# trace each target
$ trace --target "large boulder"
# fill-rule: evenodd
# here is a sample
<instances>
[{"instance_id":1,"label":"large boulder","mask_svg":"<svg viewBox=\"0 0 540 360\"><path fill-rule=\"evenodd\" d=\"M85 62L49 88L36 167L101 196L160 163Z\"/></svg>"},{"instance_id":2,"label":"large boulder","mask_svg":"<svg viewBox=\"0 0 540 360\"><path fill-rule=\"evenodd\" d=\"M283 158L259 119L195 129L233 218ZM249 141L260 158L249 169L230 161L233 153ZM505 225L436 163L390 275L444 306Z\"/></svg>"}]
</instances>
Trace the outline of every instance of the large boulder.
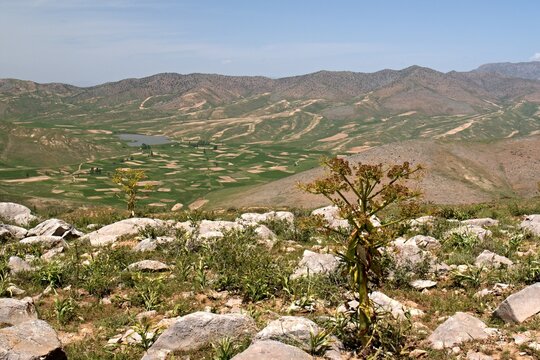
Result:
<instances>
[{"instance_id":1,"label":"large boulder","mask_svg":"<svg viewBox=\"0 0 540 360\"><path fill-rule=\"evenodd\" d=\"M240 230L245 229L243 225L235 222L229 221L222 221L202 220L198 226L199 239L207 239L219 237L223 237L223 232L226 231L236 230Z\"/></svg>"},{"instance_id":2,"label":"large boulder","mask_svg":"<svg viewBox=\"0 0 540 360\"><path fill-rule=\"evenodd\" d=\"M271 322L255 336L255 341L274 340L290 344L294 344L303 347L309 347L310 336L319 332L320 330L317 324L307 318L296 316L283 316L278 319Z\"/></svg>"},{"instance_id":3,"label":"large boulder","mask_svg":"<svg viewBox=\"0 0 540 360\"><path fill-rule=\"evenodd\" d=\"M457 235L458 236L470 236L475 237L479 240L482 241L489 237L491 237L492 233L491 231L483 228L483 227L475 225L470 225L464 224L466 225L461 225L449 231L445 234L445 237L449 237Z\"/></svg>"},{"instance_id":4,"label":"large boulder","mask_svg":"<svg viewBox=\"0 0 540 360\"><path fill-rule=\"evenodd\" d=\"M476 352L472 350L470 350L467 352L466 359L469 360L494 360L494 358L493 357L480 352Z\"/></svg>"},{"instance_id":5,"label":"large boulder","mask_svg":"<svg viewBox=\"0 0 540 360\"><path fill-rule=\"evenodd\" d=\"M409 283L410 286L418 290L422 290L431 288L436 286L438 282L430 280L426 280L416 279L418 280L414 280Z\"/></svg>"},{"instance_id":6,"label":"large boulder","mask_svg":"<svg viewBox=\"0 0 540 360\"><path fill-rule=\"evenodd\" d=\"M254 230L255 233L257 237L260 242L261 243L265 245L269 248L272 248L277 239L277 235L266 226L264 225L258 225Z\"/></svg>"},{"instance_id":7,"label":"large boulder","mask_svg":"<svg viewBox=\"0 0 540 360\"><path fill-rule=\"evenodd\" d=\"M21 244L31 245L38 244L45 249L49 249L61 246L67 246L67 244L63 238L59 236L31 236L27 237L20 241Z\"/></svg>"},{"instance_id":8,"label":"large boulder","mask_svg":"<svg viewBox=\"0 0 540 360\"><path fill-rule=\"evenodd\" d=\"M532 233L537 236L540 236L540 214L532 214L534 215L529 215L525 216L523 221L521 222L520 226L522 229L530 231Z\"/></svg>"},{"instance_id":9,"label":"large boulder","mask_svg":"<svg viewBox=\"0 0 540 360\"><path fill-rule=\"evenodd\" d=\"M290 223L291 225L294 224L294 214L290 212L284 211L272 211L264 213L247 213L241 214L237 221L239 223L247 225L254 225L263 222L275 220L284 221Z\"/></svg>"},{"instance_id":10,"label":"large boulder","mask_svg":"<svg viewBox=\"0 0 540 360\"><path fill-rule=\"evenodd\" d=\"M431 348L438 349L450 348L468 341L482 339L487 339L490 335L490 329L479 319L471 315L461 312L457 312L454 316L450 317L445 322L438 326L432 334L428 338Z\"/></svg>"},{"instance_id":11,"label":"large boulder","mask_svg":"<svg viewBox=\"0 0 540 360\"><path fill-rule=\"evenodd\" d=\"M80 237L85 234L74 228L71 224L59 219L49 219L28 230L27 236L59 236L65 238L76 238Z\"/></svg>"},{"instance_id":12,"label":"large boulder","mask_svg":"<svg viewBox=\"0 0 540 360\"><path fill-rule=\"evenodd\" d=\"M28 271L32 271L33 269L30 264L21 258L16 256L11 256L8 262L8 266L12 274L16 274L20 272Z\"/></svg>"},{"instance_id":13,"label":"large boulder","mask_svg":"<svg viewBox=\"0 0 540 360\"><path fill-rule=\"evenodd\" d=\"M347 220L343 219L340 215L340 212L338 207L334 205L330 205L332 206L328 206L316 209L312 211L311 215L316 216L322 216L325 221L327 226L332 229L347 228L347 230L350 226Z\"/></svg>"},{"instance_id":14,"label":"large boulder","mask_svg":"<svg viewBox=\"0 0 540 360\"><path fill-rule=\"evenodd\" d=\"M317 274L331 273L336 271L338 268L340 263L340 259L336 256L331 254L323 254L317 253L307 250L305 250L297 268L291 276L292 280L303 276L307 276Z\"/></svg>"},{"instance_id":15,"label":"large boulder","mask_svg":"<svg viewBox=\"0 0 540 360\"><path fill-rule=\"evenodd\" d=\"M19 204L8 202L0 202L0 219L7 220L5 221L13 222L18 225L25 226L37 218L31 214L31 210L25 206Z\"/></svg>"},{"instance_id":16,"label":"large boulder","mask_svg":"<svg viewBox=\"0 0 540 360\"><path fill-rule=\"evenodd\" d=\"M311 214L313 216L322 216L322 217L326 224L325 225L330 228L336 230L342 228L347 229L351 228L349 222L341 217L339 208L335 205L331 205L313 210ZM377 227L381 226L379 219L375 216L371 216L370 220L373 226Z\"/></svg>"},{"instance_id":17,"label":"large boulder","mask_svg":"<svg viewBox=\"0 0 540 360\"><path fill-rule=\"evenodd\" d=\"M64 252L64 248L63 246L60 246L53 248L44 253L41 257L41 259L47 262L49 262Z\"/></svg>"},{"instance_id":18,"label":"large boulder","mask_svg":"<svg viewBox=\"0 0 540 360\"><path fill-rule=\"evenodd\" d=\"M158 245L157 241L153 240L155 239L148 238L140 241L133 249L135 251L144 252L149 251L153 251L157 249Z\"/></svg>"},{"instance_id":19,"label":"large boulder","mask_svg":"<svg viewBox=\"0 0 540 360\"><path fill-rule=\"evenodd\" d=\"M408 266L410 267L418 265L426 261L433 265L435 257L428 251L419 246L417 243L426 239L420 240L418 237L414 237L407 240L403 238L398 238L390 243L386 250L393 259L397 267L404 267ZM425 248L429 248L430 246L426 240ZM430 247L436 246L434 242Z\"/></svg>"},{"instance_id":20,"label":"large boulder","mask_svg":"<svg viewBox=\"0 0 540 360\"><path fill-rule=\"evenodd\" d=\"M267 340L263 341L257 341L250 346L243 352L233 357L232 360L252 360L254 359L261 360L313 360L312 356L298 348L290 345L284 344L280 342L271 340Z\"/></svg>"},{"instance_id":21,"label":"large boulder","mask_svg":"<svg viewBox=\"0 0 540 360\"><path fill-rule=\"evenodd\" d=\"M176 212L181 210L184 206L182 203L176 203L171 209L172 212Z\"/></svg>"},{"instance_id":22,"label":"large boulder","mask_svg":"<svg viewBox=\"0 0 540 360\"><path fill-rule=\"evenodd\" d=\"M518 292L511 295L502 302L495 311L496 315L506 322L515 323L520 323L532 316L540 312L540 283L536 283L525 288Z\"/></svg>"},{"instance_id":23,"label":"large boulder","mask_svg":"<svg viewBox=\"0 0 540 360\"><path fill-rule=\"evenodd\" d=\"M409 221L409 224L412 229L418 230L425 226L429 227L433 226L433 225L437 220L438 219L433 216L428 216L423 216Z\"/></svg>"},{"instance_id":24,"label":"large boulder","mask_svg":"<svg viewBox=\"0 0 540 360\"><path fill-rule=\"evenodd\" d=\"M27 321L13 326L0 329L0 359L11 360L67 360L66 355L62 349L62 345L55 331L46 321L36 320Z\"/></svg>"},{"instance_id":25,"label":"large boulder","mask_svg":"<svg viewBox=\"0 0 540 360\"><path fill-rule=\"evenodd\" d=\"M407 314L410 314L410 316L420 316L424 315L424 311L410 307L408 307L380 292L376 291L370 293L369 297L373 304L376 312L382 315L387 314L391 315L394 319L404 320L407 318Z\"/></svg>"},{"instance_id":26,"label":"large boulder","mask_svg":"<svg viewBox=\"0 0 540 360\"><path fill-rule=\"evenodd\" d=\"M140 241L133 249L133 250L143 252L148 251L152 251L157 249L158 245L170 243L175 241L175 237L163 236L159 236L155 238L147 238Z\"/></svg>"},{"instance_id":27,"label":"large boulder","mask_svg":"<svg viewBox=\"0 0 540 360\"><path fill-rule=\"evenodd\" d=\"M13 225L4 224L0 224L0 231L6 231L10 234L9 237L13 239L19 240L22 239L27 236L28 231L25 228ZM7 236L9 234L5 233L6 237Z\"/></svg>"},{"instance_id":28,"label":"large boulder","mask_svg":"<svg viewBox=\"0 0 540 360\"><path fill-rule=\"evenodd\" d=\"M245 337L251 337L256 331L256 325L254 321L251 317L240 314L227 314L221 315L205 312L197 312L179 318L164 332L160 335L141 360L152 360L165 359L169 353L196 351L219 341L226 337L237 339Z\"/></svg>"},{"instance_id":29,"label":"large boulder","mask_svg":"<svg viewBox=\"0 0 540 360\"><path fill-rule=\"evenodd\" d=\"M462 224L467 225L473 225L483 227L497 226L499 222L500 221L490 218L476 218L474 219L470 219L461 221Z\"/></svg>"},{"instance_id":30,"label":"large boulder","mask_svg":"<svg viewBox=\"0 0 540 360\"><path fill-rule=\"evenodd\" d=\"M439 241L435 238L430 236L420 235L416 235L405 241L409 244L413 243L417 246L422 249L429 250L433 250L441 247L441 245Z\"/></svg>"},{"instance_id":31,"label":"large boulder","mask_svg":"<svg viewBox=\"0 0 540 360\"><path fill-rule=\"evenodd\" d=\"M276 220L289 222L291 225L294 224L295 215L291 212L285 211L273 211L266 214L270 214L270 219Z\"/></svg>"},{"instance_id":32,"label":"large boulder","mask_svg":"<svg viewBox=\"0 0 540 360\"><path fill-rule=\"evenodd\" d=\"M130 264L127 268L128 270L132 271L155 272L165 271L169 270L169 266L161 262L153 260L143 260L138 262Z\"/></svg>"},{"instance_id":33,"label":"large boulder","mask_svg":"<svg viewBox=\"0 0 540 360\"><path fill-rule=\"evenodd\" d=\"M164 221L156 219L146 218L131 218L129 219L125 219L103 227L97 230L87 234L82 237L83 240L89 240L92 246L104 246L112 244L120 238L124 236L132 236L137 235L139 231L147 227L161 227L167 225Z\"/></svg>"},{"instance_id":34,"label":"large boulder","mask_svg":"<svg viewBox=\"0 0 540 360\"><path fill-rule=\"evenodd\" d=\"M31 298L25 298L21 300L14 299L10 298L0 298L0 325L17 325L24 322L33 320L37 319L37 316L33 302Z\"/></svg>"},{"instance_id":35,"label":"large boulder","mask_svg":"<svg viewBox=\"0 0 540 360\"><path fill-rule=\"evenodd\" d=\"M491 268L498 268L502 266L507 266L509 267L513 265L513 262L509 259L503 256L501 256L488 250L484 250L481 254L479 254L475 261L475 265L479 267L483 266Z\"/></svg>"}]
</instances>

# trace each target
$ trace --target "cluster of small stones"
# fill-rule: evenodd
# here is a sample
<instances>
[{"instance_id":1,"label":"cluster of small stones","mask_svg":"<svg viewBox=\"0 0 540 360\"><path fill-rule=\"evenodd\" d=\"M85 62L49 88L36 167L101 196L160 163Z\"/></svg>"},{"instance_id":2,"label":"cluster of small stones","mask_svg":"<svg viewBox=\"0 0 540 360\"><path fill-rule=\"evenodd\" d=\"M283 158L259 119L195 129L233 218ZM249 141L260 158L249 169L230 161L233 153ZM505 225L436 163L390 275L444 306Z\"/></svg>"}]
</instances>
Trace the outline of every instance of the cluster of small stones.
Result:
<instances>
[{"instance_id":1,"label":"cluster of small stones","mask_svg":"<svg viewBox=\"0 0 540 360\"><path fill-rule=\"evenodd\" d=\"M316 323L302 316L281 316L258 331L255 321L242 308L242 300L222 292L213 296L227 298L225 313L216 314L209 311L197 312L180 317L162 319L146 337L156 340L143 356L143 360L166 359L169 354L194 351L210 346L226 337L232 339L251 339L251 346L232 358L236 360L253 359L313 359L308 353L310 337L321 330ZM277 236L261 222L276 219L285 221L294 227L294 216L291 212L245 213L234 221L217 221L203 220L197 223L167 221L148 218L132 218L116 222L85 234L60 219L49 219L30 229L23 227L36 219L27 207L17 204L0 202L0 217L18 225L0 224L0 240L17 240L25 244L38 244L48 251L41 257L46 261L62 256L63 251L76 238L87 240L94 247L113 245L127 236L137 237L141 229L149 227L165 227L181 229L192 234L201 242L224 236L224 231L252 227L263 244L271 247ZM37 317L32 298L2 298L0 305L0 359L66 359L57 332ZM501 350L508 344L501 329L490 328L474 314L458 312L452 316L439 319L440 325L425 338L424 347L413 350L410 356L420 358L427 354L426 348L444 349L470 360L499 358L476 351L461 354L463 344L474 341L481 342L488 339L496 341ZM393 257L396 264L417 265L426 261L430 264L432 279L415 279L410 285L419 291L427 292L438 286L437 276L445 276L450 270L463 271L467 266L450 266L438 262L432 251L442 246L438 240L430 236L417 235L408 239L402 238L395 239L384 250ZM507 323L523 323L540 312L540 282L524 288L508 296L492 314ZM292 277L296 278L318 274L329 274L337 271L340 265L339 257L319 249L305 250ZM397 319L413 318L415 328L427 328L421 321L425 313L410 302L402 303L378 291L369 294L377 312L388 314ZM492 235L489 227L498 225L494 219L472 219L458 223L450 232L486 239ZM507 258L486 250L479 255L475 264L484 267L514 266L513 262ZM347 222L340 218L336 208L331 206L315 210L312 214L322 216L332 228L348 228ZM128 265L129 270L154 272L169 271L169 265L150 259ZM511 335L513 345L527 345L534 349L540 349L540 338L530 331ZM172 237L163 237L139 239L133 250L143 252L153 250L159 245L173 241ZM9 268L13 273L35 270L32 255L24 258L14 257L9 258ZM109 340L109 344L130 344L142 341L141 336L131 328ZM327 359L353 359L352 355L344 351L339 341L333 337L332 345L323 357ZM529 215L522 221L521 228L540 236L540 215ZM498 283L494 288L478 290L477 297L496 292L506 293L512 286ZM352 295L348 302L338 308L337 312L354 311L359 305ZM423 217L412 221L411 226L424 226L435 220L430 217ZM147 311L136 316L151 318L156 316L156 311ZM24 290L16 288L11 292L15 296L24 297ZM289 310L294 313L295 303ZM378 226L378 220L374 218L373 223ZM531 358L521 354L523 359Z\"/></svg>"}]
</instances>

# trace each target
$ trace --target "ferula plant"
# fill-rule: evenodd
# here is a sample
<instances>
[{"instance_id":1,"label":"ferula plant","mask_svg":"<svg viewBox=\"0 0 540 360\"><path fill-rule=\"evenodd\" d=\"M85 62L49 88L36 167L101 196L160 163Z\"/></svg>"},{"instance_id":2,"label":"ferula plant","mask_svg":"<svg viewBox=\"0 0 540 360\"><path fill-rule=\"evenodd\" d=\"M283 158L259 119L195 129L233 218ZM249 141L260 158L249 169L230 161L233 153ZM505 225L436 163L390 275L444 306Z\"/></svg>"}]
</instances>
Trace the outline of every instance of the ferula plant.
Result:
<instances>
[{"instance_id":1,"label":"ferula plant","mask_svg":"<svg viewBox=\"0 0 540 360\"><path fill-rule=\"evenodd\" d=\"M132 217L135 216L135 208L139 186L140 182L147 178L145 171L140 169L122 168L118 168L112 176L112 182L119 186L121 191L124 193L127 206L127 210L130 212ZM145 188L149 189L152 187L147 185Z\"/></svg>"},{"instance_id":2,"label":"ferula plant","mask_svg":"<svg viewBox=\"0 0 540 360\"><path fill-rule=\"evenodd\" d=\"M316 226L325 227L329 230L339 232L347 239L339 255L344 263L351 288L357 292L359 305L354 315L361 342L364 346L368 345L376 315L369 297L369 283L378 284L381 278L383 257L379 249L386 245L391 236L393 226L412 216L414 201L421 194L408 185L415 175L421 171L421 166L412 166L407 162L392 166L360 164L352 165L342 158L323 159L323 164L328 170L328 175L309 184L300 184L301 188L310 193L323 195L338 207L340 216L348 221L350 227L344 234L343 229L331 229L325 226L322 217L316 218ZM375 217L382 217L381 212L391 206L399 207L398 216L389 221L374 221Z\"/></svg>"}]
</instances>

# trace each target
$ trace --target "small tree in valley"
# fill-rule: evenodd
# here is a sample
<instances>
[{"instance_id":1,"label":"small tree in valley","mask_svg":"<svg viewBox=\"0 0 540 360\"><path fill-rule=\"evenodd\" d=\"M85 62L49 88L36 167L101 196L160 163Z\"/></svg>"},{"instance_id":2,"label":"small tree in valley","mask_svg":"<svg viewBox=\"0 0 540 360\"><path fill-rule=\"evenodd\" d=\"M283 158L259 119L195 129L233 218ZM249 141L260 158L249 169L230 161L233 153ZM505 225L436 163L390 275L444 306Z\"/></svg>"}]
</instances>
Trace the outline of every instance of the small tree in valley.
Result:
<instances>
[{"instance_id":1,"label":"small tree in valley","mask_svg":"<svg viewBox=\"0 0 540 360\"><path fill-rule=\"evenodd\" d=\"M146 179L147 177L144 170L136 169L124 168L120 168L115 171L112 177L112 181L119 186L121 190L124 194L126 199L127 209L131 214L131 216L135 216L135 208L137 196L140 187L139 184L142 180Z\"/></svg>"},{"instance_id":2,"label":"small tree in valley","mask_svg":"<svg viewBox=\"0 0 540 360\"><path fill-rule=\"evenodd\" d=\"M345 235L347 239L343 249L339 254L345 265L350 285L353 291L357 292L359 305L354 315L359 337L364 346L368 346L376 318L374 310L368 295L368 287L370 283L378 283L382 275L382 257L380 249L387 244L390 237L391 227L405 219L410 212L404 210L412 208L413 200L419 196L419 192L412 190L405 182L422 169L418 166L413 168L408 162L402 164L385 167L381 164L375 165L360 164L352 165L342 158L324 159L323 164L329 171L329 175L308 184L300 184L301 188L310 193L323 195L338 207L341 216L348 221L350 228ZM399 204L408 206L402 206L398 217L392 221L378 224L374 221L374 216L381 216L381 212L390 206ZM339 232L339 230L327 228L322 218L317 218L316 226Z\"/></svg>"}]
</instances>

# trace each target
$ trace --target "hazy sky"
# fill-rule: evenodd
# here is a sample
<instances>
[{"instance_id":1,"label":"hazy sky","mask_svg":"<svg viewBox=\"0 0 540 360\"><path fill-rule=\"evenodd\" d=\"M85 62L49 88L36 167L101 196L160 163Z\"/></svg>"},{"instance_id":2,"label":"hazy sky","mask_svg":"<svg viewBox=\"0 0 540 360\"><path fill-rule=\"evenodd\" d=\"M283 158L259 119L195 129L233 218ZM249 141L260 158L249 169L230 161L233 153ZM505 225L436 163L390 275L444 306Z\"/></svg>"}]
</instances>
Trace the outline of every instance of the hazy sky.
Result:
<instances>
[{"instance_id":1,"label":"hazy sky","mask_svg":"<svg viewBox=\"0 0 540 360\"><path fill-rule=\"evenodd\" d=\"M469 70L488 62L540 60L540 0L396 0L392 1L334 0L196 0L0 0L0 78L15 78L46 82L63 82L81 85L89 85L131 77L142 77L161 72L191 73L196 72L238 75L261 75L276 77L309 73L323 69L371 72L385 68L399 69L415 64L430 67L441 71Z\"/></svg>"}]
</instances>

